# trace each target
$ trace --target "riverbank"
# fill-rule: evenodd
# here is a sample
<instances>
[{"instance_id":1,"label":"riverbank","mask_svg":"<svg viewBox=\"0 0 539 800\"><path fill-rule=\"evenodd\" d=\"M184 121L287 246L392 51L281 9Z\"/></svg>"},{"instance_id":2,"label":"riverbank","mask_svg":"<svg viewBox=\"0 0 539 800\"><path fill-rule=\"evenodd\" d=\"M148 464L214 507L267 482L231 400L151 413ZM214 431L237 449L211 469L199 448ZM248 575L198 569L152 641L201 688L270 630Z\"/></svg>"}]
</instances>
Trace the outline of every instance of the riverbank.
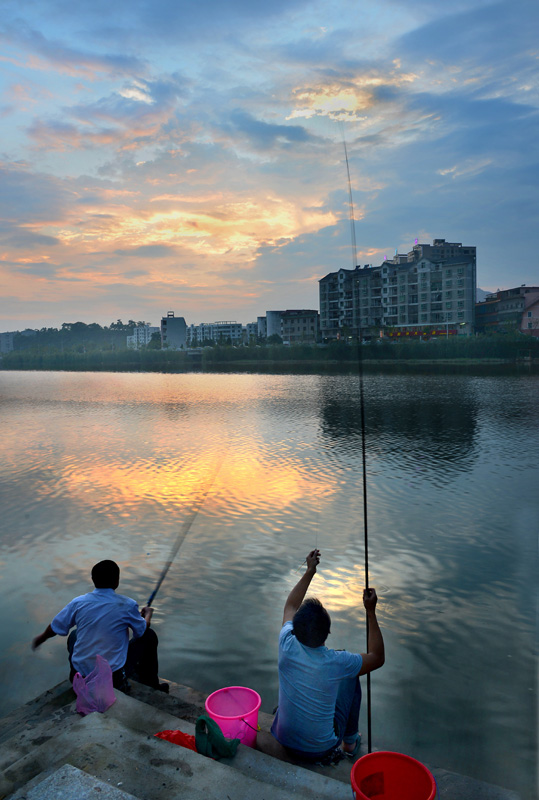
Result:
<instances>
[{"instance_id":1,"label":"riverbank","mask_svg":"<svg viewBox=\"0 0 539 800\"><path fill-rule=\"evenodd\" d=\"M75 710L75 695L67 680L3 718L0 739L0 795L7 800L79 800L100 795L110 800L174 800L183 796L193 800L288 800L292 797L322 800L347 800L351 795L350 773L353 762L345 760L335 767L307 767L281 761L241 744L235 757L218 762L156 737L158 730L178 730L193 736L195 721L204 710L204 696L185 686L172 683L169 696L133 682L130 696L115 691L116 701L107 712L80 717ZM521 800L515 792L454 773L437 766L427 765L436 779L440 798L444 800ZM259 727L267 732L271 723L270 715L259 714ZM421 761L421 753L409 753ZM363 743L360 757L367 752Z\"/></svg>"},{"instance_id":2,"label":"riverbank","mask_svg":"<svg viewBox=\"0 0 539 800\"><path fill-rule=\"evenodd\" d=\"M360 364L371 370L445 370L503 369L512 368L539 372L539 340L529 337L513 339L486 337L463 337L461 341L395 342L383 340L361 346L338 341L323 345L298 344L289 346L281 345L221 346L188 349L176 351L148 349L134 350L86 349L68 350L51 347L31 347L4 354L0 361L0 370L20 370L142 372L232 371L271 372L357 372Z\"/></svg>"}]
</instances>

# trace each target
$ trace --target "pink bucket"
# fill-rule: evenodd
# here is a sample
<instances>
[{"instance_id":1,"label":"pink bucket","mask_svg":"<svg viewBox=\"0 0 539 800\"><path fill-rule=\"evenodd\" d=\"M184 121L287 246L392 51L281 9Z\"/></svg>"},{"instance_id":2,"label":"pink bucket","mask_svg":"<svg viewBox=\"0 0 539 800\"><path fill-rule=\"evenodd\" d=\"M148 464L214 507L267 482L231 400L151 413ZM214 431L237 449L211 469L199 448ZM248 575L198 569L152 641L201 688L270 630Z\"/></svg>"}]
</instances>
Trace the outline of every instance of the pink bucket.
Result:
<instances>
[{"instance_id":1,"label":"pink bucket","mask_svg":"<svg viewBox=\"0 0 539 800\"><path fill-rule=\"evenodd\" d=\"M205 707L208 714L219 726L224 736L230 739L239 738L241 743L250 747L254 747L258 728L258 713L261 703L261 698L257 692L249 688L238 686L234 686L219 689L206 698Z\"/></svg>"}]
</instances>

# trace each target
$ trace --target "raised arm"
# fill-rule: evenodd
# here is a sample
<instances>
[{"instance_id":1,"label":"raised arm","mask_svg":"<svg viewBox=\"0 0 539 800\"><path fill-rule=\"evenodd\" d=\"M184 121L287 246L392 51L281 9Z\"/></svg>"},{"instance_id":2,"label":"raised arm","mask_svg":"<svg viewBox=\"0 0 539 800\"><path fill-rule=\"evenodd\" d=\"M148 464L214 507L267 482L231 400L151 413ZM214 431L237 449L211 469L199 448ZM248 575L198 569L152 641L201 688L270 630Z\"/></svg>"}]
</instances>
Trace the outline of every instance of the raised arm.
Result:
<instances>
[{"instance_id":1,"label":"raised arm","mask_svg":"<svg viewBox=\"0 0 539 800\"><path fill-rule=\"evenodd\" d=\"M307 568L304 574L295 586L291 591L285 603L283 618L283 623L291 621L302 603L309 586L317 570L317 566L320 561L320 551L317 549L310 551L306 558Z\"/></svg>"},{"instance_id":2,"label":"raised arm","mask_svg":"<svg viewBox=\"0 0 539 800\"><path fill-rule=\"evenodd\" d=\"M49 624L43 633L33 639L32 644L32 650L35 650L48 639L57 635L52 629L51 625Z\"/></svg>"},{"instance_id":3,"label":"raised arm","mask_svg":"<svg viewBox=\"0 0 539 800\"><path fill-rule=\"evenodd\" d=\"M383 637L376 616L377 595L375 589L365 589L363 595L363 602L366 610L368 630L367 654L362 653L363 664L359 674L362 675L369 673L383 666L385 659L385 651Z\"/></svg>"}]
</instances>

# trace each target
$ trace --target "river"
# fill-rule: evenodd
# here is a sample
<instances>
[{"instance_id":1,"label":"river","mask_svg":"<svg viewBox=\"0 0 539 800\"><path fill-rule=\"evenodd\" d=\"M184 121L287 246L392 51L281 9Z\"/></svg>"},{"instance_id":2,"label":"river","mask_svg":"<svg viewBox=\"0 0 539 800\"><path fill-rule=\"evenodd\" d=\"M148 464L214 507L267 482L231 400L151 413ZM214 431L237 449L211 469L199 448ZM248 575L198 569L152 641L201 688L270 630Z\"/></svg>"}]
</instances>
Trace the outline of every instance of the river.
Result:
<instances>
[{"instance_id":1,"label":"river","mask_svg":"<svg viewBox=\"0 0 539 800\"><path fill-rule=\"evenodd\" d=\"M351 375L167 374L0 372L3 456L0 466L0 571L3 589L3 646L0 661L0 713L5 713L67 677L65 643L57 637L32 654L29 642L72 597L88 590L91 565L105 557L118 561L122 571L120 591L146 603L185 519L204 501L155 601L154 626L160 637L160 675L208 693L224 685L247 685L261 693L263 710L271 711L277 700L277 640L286 595L301 575L306 552L318 546L323 558L311 588L332 613L331 647L365 650L365 633L361 594L364 582L363 507L358 376ZM519 791L526 800L535 798L537 747L537 700L536 641L539 508L539 378L535 376L366 375L365 402L370 582L379 593L379 617L386 641L386 666L372 676L373 747L407 752L434 767L442 767ZM359 728L367 735L364 707Z\"/></svg>"}]
</instances>

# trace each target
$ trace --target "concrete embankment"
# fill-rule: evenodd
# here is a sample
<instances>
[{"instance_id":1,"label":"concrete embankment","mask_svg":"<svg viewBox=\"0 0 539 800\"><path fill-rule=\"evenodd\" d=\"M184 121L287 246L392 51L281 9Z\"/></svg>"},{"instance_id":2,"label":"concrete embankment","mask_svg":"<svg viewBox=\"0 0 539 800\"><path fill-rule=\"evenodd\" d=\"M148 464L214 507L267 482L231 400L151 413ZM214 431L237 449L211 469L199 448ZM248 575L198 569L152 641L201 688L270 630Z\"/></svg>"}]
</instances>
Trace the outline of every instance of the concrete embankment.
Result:
<instances>
[{"instance_id":1,"label":"concrete embankment","mask_svg":"<svg viewBox=\"0 0 539 800\"><path fill-rule=\"evenodd\" d=\"M307 767L283 762L241 744L235 757L218 762L154 736L158 731L172 729L193 735L195 719L203 712L204 697L187 687L172 683L169 696L133 682L131 696L116 692L116 701L106 713L82 717L75 711L75 696L67 680L2 719L0 738L0 798L15 800L88 800L100 797L109 800L241 800L286 800L290 798L326 800L351 800L350 761L346 760L335 767ZM453 773L428 764L436 779L441 800L521 800L514 792ZM262 730L268 730L272 718L262 713L258 719Z\"/></svg>"}]
</instances>

